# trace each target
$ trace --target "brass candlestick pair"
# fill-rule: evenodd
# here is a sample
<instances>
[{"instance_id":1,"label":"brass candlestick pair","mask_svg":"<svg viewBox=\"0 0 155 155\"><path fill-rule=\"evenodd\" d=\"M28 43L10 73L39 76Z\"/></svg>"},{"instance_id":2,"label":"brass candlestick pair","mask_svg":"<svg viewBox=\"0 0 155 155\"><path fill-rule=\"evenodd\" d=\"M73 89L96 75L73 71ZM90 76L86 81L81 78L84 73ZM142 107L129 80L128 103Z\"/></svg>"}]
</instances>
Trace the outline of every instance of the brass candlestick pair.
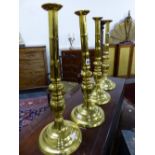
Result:
<instances>
[{"instance_id":1,"label":"brass candlestick pair","mask_svg":"<svg viewBox=\"0 0 155 155\"><path fill-rule=\"evenodd\" d=\"M92 76L92 72L90 70L90 63L88 47L88 38L86 22L86 15L90 12L87 10L81 10L74 13L79 16L80 30L81 43L82 57L82 73L81 71L82 79L82 85L83 99L84 97L83 103L75 107L72 112L71 115L72 120L76 122L79 126L86 127L90 128L95 127L101 124L105 119L104 111L98 106L94 104L97 103L97 99L96 96L98 95L92 97L92 93L94 86L94 85L91 80Z\"/></svg>"},{"instance_id":2,"label":"brass candlestick pair","mask_svg":"<svg viewBox=\"0 0 155 155\"><path fill-rule=\"evenodd\" d=\"M82 78L82 86L81 84L83 95L83 103L77 106L72 110L71 115L72 120L77 123L76 124L72 122L67 120L64 120L62 115L65 107L64 102L63 89L65 88L61 82L60 71L60 65L58 53L59 48L58 43L58 10L61 9L62 5L56 4L52 4L48 3L41 6L48 11L49 23L49 33L50 53L50 57L51 79L52 83L49 85L50 97L50 106L53 111L55 115L54 121L46 126L44 128L41 132L39 138L39 146L41 151L46 155L67 155L73 153L79 146L82 140L81 132L77 124L82 127L86 127L90 128L95 127L100 125L104 122L105 118L105 114L101 107L100 107L95 104L104 104L110 101L110 95L101 89L100 84L100 80L102 76L101 49L101 40L100 42L101 34L100 28L101 22L101 18L94 18L95 22L95 30L96 35L95 40L95 63L94 61L95 69L93 73L90 70L90 63L88 47L88 38L86 24L86 16L89 12L88 10L84 10L76 11L75 14L79 16L80 30L81 39L82 59L82 72L81 70ZM94 84L91 80L93 74L97 85L94 88Z\"/></svg>"},{"instance_id":3,"label":"brass candlestick pair","mask_svg":"<svg viewBox=\"0 0 155 155\"><path fill-rule=\"evenodd\" d=\"M96 84L92 94L92 98L95 98L98 105L101 105L106 104L110 101L111 97L109 94L109 93L106 92L102 89L100 81L101 81L102 75L102 64L101 57L102 53L101 48L101 21L102 17L95 17L93 18L95 22L95 53L94 70L94 76L95 82Z\"/></svg>"}]
</instances>

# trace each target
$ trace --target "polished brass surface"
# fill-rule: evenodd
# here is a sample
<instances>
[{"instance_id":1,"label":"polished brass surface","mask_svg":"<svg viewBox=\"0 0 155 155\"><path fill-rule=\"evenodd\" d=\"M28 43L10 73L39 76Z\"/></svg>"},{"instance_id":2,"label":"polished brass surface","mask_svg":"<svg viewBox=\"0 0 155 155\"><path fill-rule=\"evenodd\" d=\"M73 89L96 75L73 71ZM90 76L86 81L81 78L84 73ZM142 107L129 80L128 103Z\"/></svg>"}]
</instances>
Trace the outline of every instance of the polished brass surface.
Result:
<instances>
[{"instance_id":1,"label":"polished brass surface","mask_svg":"<svg viewBox=\"0 0 155 155\"><path fill-rule=\"evenodd\" d=\"M105 118L104 111L98 106L94 104L98 101L91 97L92 91L94 87L94 82L93 84L91 80L92 76L92 72L90 70L90 63L88 47L88 39L86 23L86 15L90 12L87 10L79 10L81 11L76 11L75 14L79 16L80 30L81 43L82 59L82 69L81 73L82 77L82 86L81 84L83 95L83 103L77 106L72 110L71 115L72 120L76 122L79 126L84 127L90 128L98 126L104 122Z\"/></svg>"},{"instance_id":2,"label":"polished brass surface","mask_svg":"<svg viewBox=\"0 0 155 155\"><path fill-rule=\"evenodd\" d=\"M93 73L95 81L96 84L92 94L93 98L95 98L97 100L97 104L99 105L106 104L110 101L111 97L109 93L103 90L100 85L100 81L102 76L102 69L101 52L101 21L102 17L95 17L93 18L95 22L95 54L94 67L94 71Z\"/></svg>"},{"instance_id":3,"label":"polished brass surface","mask_svg":"<svg viewBox=\"0 0 155 155\"><path fill-rule=\"evenodd\" d=\"M43 5L42 8L48 11L49 21L49 32L50 54L50 61L51 75L51 79L52 83L49 85L50 99L50 106L53 111L55 116L54 121L44 127L39 136L39 147L42 153L46 155L67 155L73 153L79 146L82 140L81 132L79 128L76 123L66 120L63 119L63 112L65 107L64 100L64 87L62 83L61 84L60 71L60 65L58 53L59 48L58 43L58 11L62 6L58 4L52 4L48 3Z\"/></svg>"},{"instance_id":4,"label":"polished brass surface","mask_svg":"<svg viewBox=\"0 0 155 155\"><path fill-rule=\"evenodd\" d=\"M102 78L100 82L101 87L105 90L111 90L115 88L116 86L116 85L113 81L108 78L109 65L109 36L110 22L113 20L105 20L101 21L105 24L105 28L104 41L104 47L101 49L103 49L102 64Z\"/></svg>"}]
</instances>

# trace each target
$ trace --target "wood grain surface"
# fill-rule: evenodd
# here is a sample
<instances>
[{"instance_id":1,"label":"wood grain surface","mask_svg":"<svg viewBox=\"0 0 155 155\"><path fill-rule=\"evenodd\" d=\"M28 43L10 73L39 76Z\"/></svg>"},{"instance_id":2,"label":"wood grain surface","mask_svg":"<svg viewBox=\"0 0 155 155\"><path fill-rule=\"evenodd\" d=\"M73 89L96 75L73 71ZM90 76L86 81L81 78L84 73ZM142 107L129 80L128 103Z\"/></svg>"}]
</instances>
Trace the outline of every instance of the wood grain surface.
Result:
<instances>
[{"instance_id":1,"label":"wood grain surface","mask_svg":"<svg viewBox=\"0 0 155 155\"><path fill-rule=\"evenodd\" d=\"M104 123L100 126L95 128L89 129L81 129L82 133L82 142L80 146L77 151L72 154L77 155L107 155L112 145L118 126L120 115L122 103L123 96L123 92L125 80L123 79L115 78L111 78L115 83L116 81L116 89L115 89L111 91L110 92L112 98L110 102L108 104L101 106L105 112L106 119ZM38 147L38 138L42 128L53 120L53 113L49 110L34 121L20 133L20 144L19 148L20 152L20 155L42 155ZM73 108L81 103L83 98L82 93L80 87L78 90L71 95L66 94L66 106L64 114L64 118L66 119L70 119L70 114Z\"/></svg>"},{"instance_id":2,"label":"wood grain surface","mask_svg":"<svg viewBox=\"0 0 155 155\"><path fill-rule=\"evenodd\" d=\"M46 50L45 46L38 46L34 47L23 47L19 49L19 84L20 90L36 88L39 88L47 85L47 67L46 54Z\"/></svg>"}]
</instances>

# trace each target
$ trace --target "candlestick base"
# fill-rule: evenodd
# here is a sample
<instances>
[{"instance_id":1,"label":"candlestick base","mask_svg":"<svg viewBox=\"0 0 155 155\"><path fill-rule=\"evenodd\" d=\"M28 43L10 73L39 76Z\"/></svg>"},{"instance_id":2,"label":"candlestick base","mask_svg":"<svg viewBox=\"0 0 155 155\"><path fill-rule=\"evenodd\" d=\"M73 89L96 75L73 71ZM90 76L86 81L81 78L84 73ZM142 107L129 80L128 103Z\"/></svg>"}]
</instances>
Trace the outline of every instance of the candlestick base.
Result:
<instances>
[{"instance_id":1,"label":"candlestick base","mask_svg":"<svg viewBox=\"0 0 155 155\"><path fill-rule=\"evenodd\" d=\"M91 104L89 103L88 105L85 104L81 104L76 107L72 110L71 116L72 120L78 124L80 126L86 128L91 128L96 127L100 125L104 122L105 118L105 116L104 112L101 107L95 106L97 105Z\"/></svg>"},{"instance_id":2,"label":"candlestick base","mask_svg":"<svg viewBox=\"0 0 155 155\"><path fill-rule=\"evenodd\" d=\"M77 125L71 121L65 120L64 119L63 124L59 130L56 126L55 128L55 123L53 122L44 127L44 128L41 132L40 136L39 137L39 146L43 154L48 155L67 155L73 153L79 146L82 140L81 132Z\"/></svg>"},{"instance_id":3,"label":"candlestick base","mask_svg":"<svg viewBox=\"0 0 155 155\"><path fill-rule=\"evenodd\" d=\"M116 86L116 85L113 81L108 78L103 78L100 83L101 88L107 91L109 90L113 90Z\"/></svg>"},{"instance_id":4,"label":"candlestick base","mask_svg":"<svg viewBox=\"0 0 155 155\"><path fill-rule=\"evenodd\" d=\"M91 95L91 99L95 99L93 100L97 102L94 102L98 105L103 105L108 103L111 99L111 97L109 93L104 91L100 86L101 85L96 84L96 85Z\"/></svg>"}]
</instances>

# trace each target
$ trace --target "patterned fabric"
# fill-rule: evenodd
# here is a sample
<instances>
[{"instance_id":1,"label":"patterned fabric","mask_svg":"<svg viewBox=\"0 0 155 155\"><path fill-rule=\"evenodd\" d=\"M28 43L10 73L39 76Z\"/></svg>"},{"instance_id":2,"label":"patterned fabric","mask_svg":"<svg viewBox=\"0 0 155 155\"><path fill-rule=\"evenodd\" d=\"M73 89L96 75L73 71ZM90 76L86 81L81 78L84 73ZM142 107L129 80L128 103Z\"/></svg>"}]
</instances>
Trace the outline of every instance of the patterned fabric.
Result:
<instances>
[{"instance_id":1,"label":"patterned fabric","mask_svg":"<svg viewBox=\"0 0 155 155\"><path fill-rule=\"evenodd\" d=\"M23 128L24 127L28 126L34 120L48 109L49 109L48 100L47 90L46 89L44 90L32 90L25 92L19 94L19 130L21 131ZM78 83L73 82L69 82L63 81L64 87L64 89L65 93L70 92L74 93L72 92L76 91L79 86ZM66 97L67 99L67 96Z\"/></svg>"},{"instance_id":2,"label":"patterned fabric","mask_svg":"<svg viewBox=\"0 0 155 155\"><path fill-rule=\"evenodd\" d=\"M35 119L49 108L48 104L48 100L47 95L45 96L41 96L33 98L21 99L20 98L19 104L20 108L19 106L19 128L21 132L22 128L28 125Z\"/></svg>"}]
</instances>

